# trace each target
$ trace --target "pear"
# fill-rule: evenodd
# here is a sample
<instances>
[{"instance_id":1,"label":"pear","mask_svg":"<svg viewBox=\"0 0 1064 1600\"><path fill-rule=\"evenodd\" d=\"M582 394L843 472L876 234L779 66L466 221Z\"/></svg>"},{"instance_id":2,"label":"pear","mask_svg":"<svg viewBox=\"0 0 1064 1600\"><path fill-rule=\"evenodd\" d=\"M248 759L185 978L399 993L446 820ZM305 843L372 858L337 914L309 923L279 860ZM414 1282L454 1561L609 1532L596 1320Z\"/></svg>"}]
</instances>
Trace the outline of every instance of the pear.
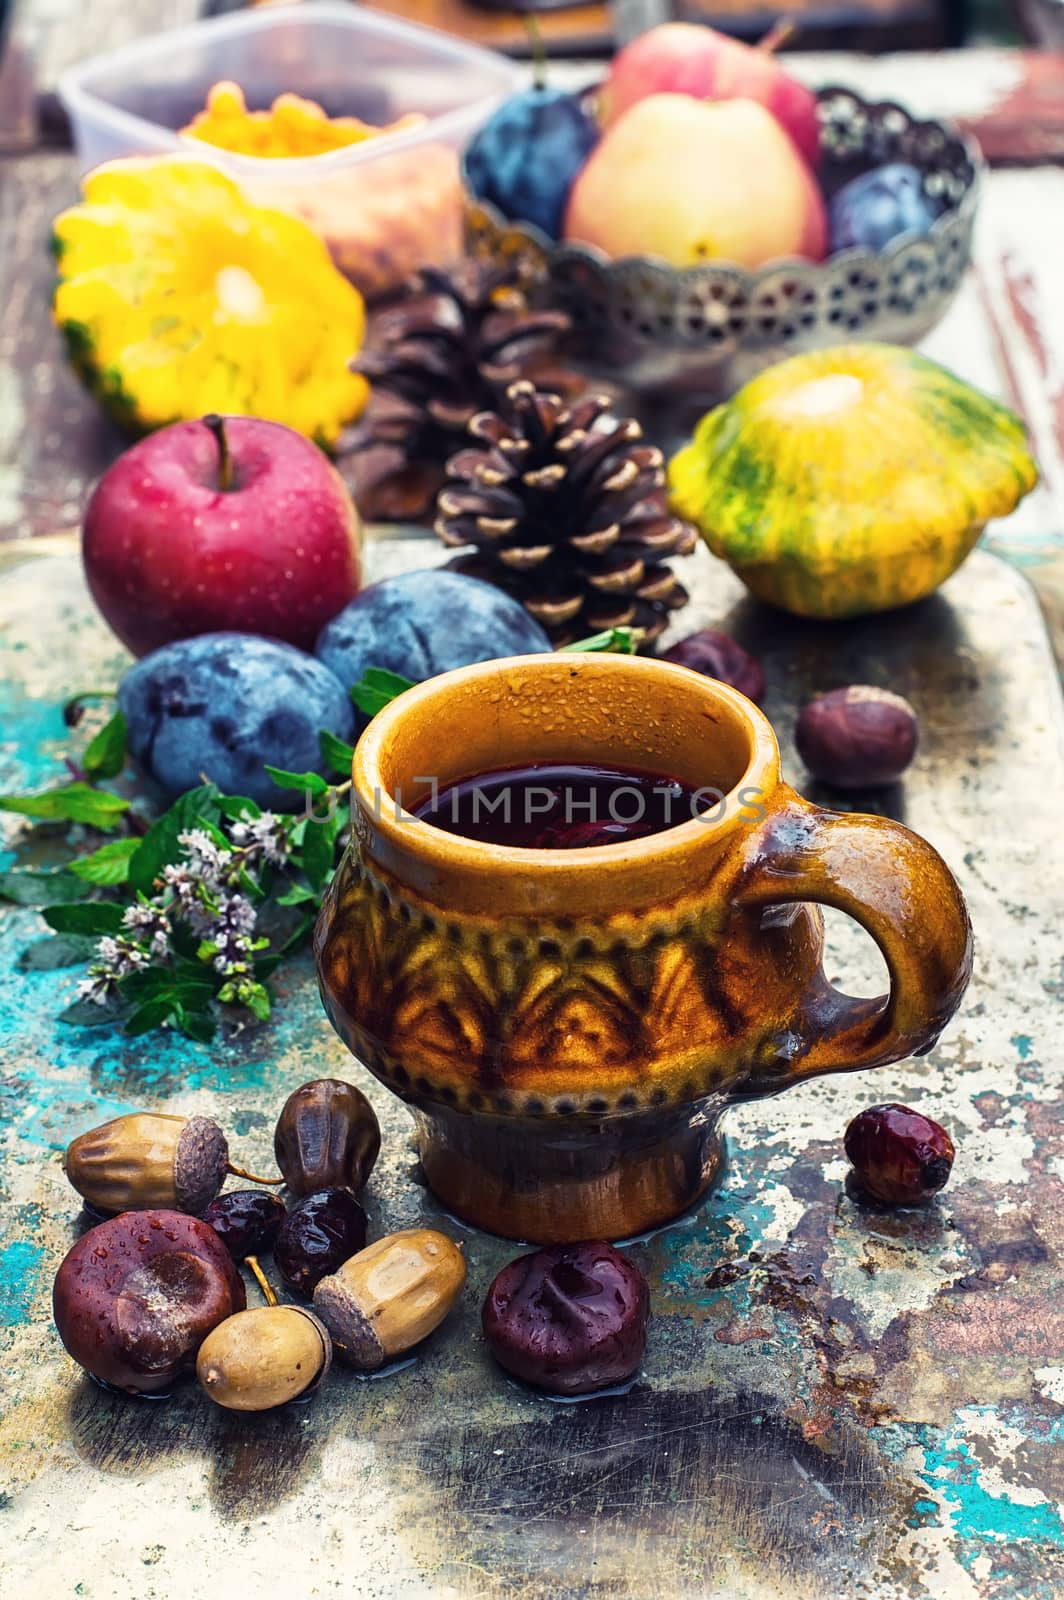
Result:
<instances>
[{"instance_id":1,"label":"pear","mask_svg":"<svg viewBox=\"0 0 1064 1600\"><path fill-rule=\"evenodd\" d=\"M818 262L825 254L827 234L825 206L812 174L775 118L758 102L741 98L709 103L681 94L653 94L635 104L608 130L575 181L563 227L566 240L596 247L611 259L646 254L683 268L715 260L754 269L776 259L799 257Z\"/></svg>"}]
</instances>

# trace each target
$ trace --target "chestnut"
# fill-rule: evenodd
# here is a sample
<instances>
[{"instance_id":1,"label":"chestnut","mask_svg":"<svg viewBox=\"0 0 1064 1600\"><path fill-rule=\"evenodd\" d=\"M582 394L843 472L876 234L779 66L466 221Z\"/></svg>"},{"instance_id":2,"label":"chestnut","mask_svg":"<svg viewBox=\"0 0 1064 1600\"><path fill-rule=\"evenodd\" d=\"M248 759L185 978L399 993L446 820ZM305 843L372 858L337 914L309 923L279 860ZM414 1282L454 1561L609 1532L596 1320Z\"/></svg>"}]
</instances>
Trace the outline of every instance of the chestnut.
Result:
<instances>
[{"instance_id":1,"label":"chestnut","mask_svg":"<svg viewBox=\"0 0 1064 1600\"><path fill-rule=\"evenodd\" d=\"M954 1158L954 1146L948 1133L939 1123L901 1104L890 1103L868 1108L857 1115L847 1127L844 1139L845 1150L859 1184L874 1198L889 1205L919 1205L927 1202L948 1182Z\"/></svg>"},{"instance_id":2,"label":"chestnut","mask_svg":"<svg viewBox=\"0 0 1064 1600\"><path fill-rule=\"evenodd\" d=\"M96 1378L130 1394L149 1394L168 1389L177 1377L194 1366L198 1347L214 1327L247 1305L244 1284L223 1243L205 1222L173 1210L146 1210L123 1213L89 1230L73 1246L58 1269L53 1290L53 1313L59 1335L70 1356Z\"/></svg>"},{"instance_id":3,"label":"chestnut","mask_svg":"<svg viewBox=\"0 0 1064 1600\"><path fill-rule=\"evenodd\" d=\"M731 637L714 629L703 629L689 635L662 653L661 659L673 662L732 686L755 702L760 702L765 692L764 672L759 662Z\"/></svg>"},{"instance_id":4,"label":"chestnut","mask_svg":"<svg viewBox=\"0 0 1064 1600\"><path fill-rule=\"evenodd\" d=\"M345 1187L334 1186L307 1197L288 1213L275 1238L273 1250L275 1264L285 1284L295 1294L308 1299L322 1278L332 1273L366 1245L366 1215L355 1194Z\"/></svg>"},{"instance_id":5,"label":"chestnut","mask_svg":"<svg viewBox=\"0 0 1064 1600\"><path fill-rule=\"evenodd\" d=\"M626 1381L637 1371L645 1349L649 1302L648 1283L635 1266L609 1243L600 1241L549 1246L516 1259L501 1270L491 1285L481 1314L485 1338L497 1362L517 1377L544 1390L566 1396L587 1393Z\"/></svg>"},{"instance_id":6,"label":"chestnut","mask_svg":"<svg viewBox=\"0 0 1064 1600\"><path fill-rule=\"evenodd\" d=\"M795 730L795 741L799 755L812 775L826 784L845 789L860 789L890 784L898 780L911 763L918 744L918 724L914 708L900 695L871 686L853 685L824 693L807 704L799 715Z\"/></svg>"},{"instance_id":7,"label":"chestnut","mask_svg":"<svg viewBox=\"0 0 1064 1600\"><path fill-rule=\"evenodd\" d=\"M274 1144L276 1161L292 1195L298 1198L339 1184L360 1193L368 1178L380 1150L380 1131L377 1117L369 1101L356 1087L343 1081L331 1078L312 1081L295 1090L285 1103L276 1126Z\"/></svg>"},{"instance_id":8,"label":"chestnut","mask_svg":"<svg viewBox=\"0 0 1064 1600\"><path fill-rule=\"evenodd\" d=\"M215 1197L201 1213L201 1219L212 1227L236 1261L270 1248L286 1215L284 1203L275 1195L261 1190L231 1190Z\"/></svg>"}]
</instances>

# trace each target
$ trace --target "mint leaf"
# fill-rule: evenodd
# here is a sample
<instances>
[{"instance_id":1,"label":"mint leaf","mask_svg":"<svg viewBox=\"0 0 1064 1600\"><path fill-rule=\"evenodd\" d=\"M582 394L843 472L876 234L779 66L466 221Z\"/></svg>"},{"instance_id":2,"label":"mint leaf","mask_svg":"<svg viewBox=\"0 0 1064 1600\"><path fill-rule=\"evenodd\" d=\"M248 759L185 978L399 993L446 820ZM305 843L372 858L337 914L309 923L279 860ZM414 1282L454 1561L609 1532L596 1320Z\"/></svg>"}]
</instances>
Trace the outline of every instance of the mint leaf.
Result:
<instances>
[{"instance_id":1,"label":"mint leaf","mask_svg":"<svg viewBox=\"0 0 1064 1600\"><path fill-rule=\"evenodd\" d=\"M150 895L164 866L178 862L182 856L182 848L178 842L180 834L198 827L204 827L214 833L221 814L218 791L212 783L186 792L155 822L140 842L129 863L128 882L133 889Z\"/></svg>"},{"instance_id":2,"label":"mint leaf","mask_svg":"<svg viewBox=\"0 0 1064 1600\"><path fill-rule=\"evenodd\" d=\"M94 789L91 785L78 781L37 795L17 796L0 796L0 810L24 816L34 821L65 821L82 823L108 832L116 827L122 814L128 810L130 802L105 790Z\"/></svg>"},{"instance_id":3,"label":"mint leaf","mask_svg":"<svg viewBox=\"0 0 1064 1600\"><path fill-rule=\"evenodd\" d=\"M136 838L124 838L107 843L91 854L76 859L69 864L69 870L74 876L88 884L111 886L125 883L128 877L130 861L142 842Z\"/></svg>"},{"instance_id":4,"label":"mint leaf","mask_svg":"<svg viewBox=\"0 0 1064 1600\"><path fill-rule=\"evenodd\" d=\"M189 1037L198 1042L209 1043L213 1040L216 1030L216 1023L208 1011L200 1009L189 1009L186 1005L179 1003L175 1006L174 1013L178 1026Z\"/></svg>"},{"instance_id":5,"label":"mint leaf","mask_svg":"<svg viewBox=\"0 0 1064 1600\"><path fill-rule=\"evenodd\" d=\"M361 678L350 690L350 696L356 707L370 718L401 694L414 685L412 681L398 674L382 668L368 667Z\"/></svg>"},{"instance_id":6,"label":"mint leaf","mask_svg":"<svg viewBox=\"0 0 1064 1600\"><path fill-rule=\"evenodd\" d=\"M319 730L319 744L323 757L330 769L347 778L350 774L352 761L354 754L354 747L350 745L327 730Z\"/></svg>"},{"instance_id":7,"label":"mint leaf","mask_svg":"<svg viewBox=\"0 0 1064 1600\"><path fill-rule=\"evenodd\" d=\"M97 1004L86 999L74 1001L58 1014L58 1021L64 1024L91 1027L97 1027L111 1025L117 1020L117 1014L114 1008Z\"/></svg>"},{"instance_id":8,"label":"mint leaf","mask_svg":"<svg viewBox=\"0 0 1064 1600\"><path fill-rule=\"evenodd\" d=\"M149 966L135 970L122 979L119 986L123 997L139 1005L168 996L176 1003L180 1002L194 1009L206 1007L214 996L216 983L211 973L196 963L185 961L174 968Z\"/></svg>"},{"instance_id":9,"label":"mint leaf","mask_svg":"<svg viewBox=\"0 0 1064 1600\"><path fill-rule=\"evenodd\" d=\"M261 815L261 808L251 798L240 796L221 796L218 801L218 806L222 816L231 820L239 820L247 818L255 818Z\"/></svg>"},{"instance_id":10,"label":"mint leaf","mask_svg":"<svg viewBox=\"0 0 1064 1600\"><path fill-rule=\"evenodd\" d=\"M317 904L317 895L307 886L299 884L293 884L285 892L277 897L275 903L279 906L289 907L309 903Z\"/></svg>"},{"instance_id":11,"label":"mint leaf","mask_svg":"<svg viewBox=\"0 0 1064 1600\"><path fill-rule=\"evenodd\" d=\"M174 998L163 995L156 999L149 1000L138 1006L129 1014L125 1024L125 1032L131 1036L139 1036L161 1026L174 1013L175 1003Z\"/></svg>"},{"instance_id":12,"label":"mint leaf","mask_svg":"<svg viewBox=\"0 0 1064 1600\"><path fill-rule=\"evenodd\" d=\"M217 998L221 1003L242 1005L261 1021L268 1020L270 1013L270 1001L268 993L263 984L252 979L231 980L220 990Z\"/></svg>"},{"instance_id":13,"label":"mint leaf","mask_svg":"<svg viewBox=\"0 0 1064 1600\"><path fill-rule=\"evenodd\" d=\"M123 908L118 904L102 901L72 904L57 904L43 908L42 915L46 923L57 933L82 935L96 938L117 935L122 929Z\"/></svg>"},{"instance_id":14,"label":"mint leaf","mask_svg":"<svg viewBox=\"0 0 1064 1600\"><path fill-rule=\"evenodd\" d=\"M267 765L264 770L278 787L288 790L297 790L305 794L309 792L315 799L322 797L328 792L329 786L323 778L316 772L297 773Z\"/></svg>"},{"instance_id":15,"label":"mint leaf","mask_svg":"<svg viewBox=\"0 0 1064 1600\"><path fill-rule=\"evenodd\" d=\"M625 626L611 628L597 634L558 648L560 652L635 654L643 636L644 630Z\"/></svg>"},{"instance_id":16,"label":"mint leaf","mask_svg":"<svg viewBox=\"0 0 1064 1600\"><path fill-rule=\"evenodd\" d=\"M0 872L0 899L22 906L41 906L84 899L92 890L67 871L21 871Z\"/></svg>"},{"instance_id":17,"label":"mint leaf","mask_svg":"<svg viewBox=\"0 0 1064 1600\"><path fill-rule=\"evenodd\" d=\"M339 820L335 812L332 816L321 819L309 818L304 837L301 860L304 871L313 890L320 890L330 873L334 864L335 850Z\"/></svg>"},{"instance_id":18,"label":"mint leaf","mask_svg":"<svg viewBox=\"0 0 1064 1600\"><path fill-rule=\"evenodd\" d=\"M257 982L241 986L240 999L242 1004L260 1021L267 1021L271 1011L269 995L263 984Z\"/></svg>"},{"instance_id":19,"label":"mint leaf","mask_svg":"<svg viewBox=\"0 0 1064 1600\"><path fill-rule=\"evenodd\" d=\"M81 759L81 766L86 773L98 778L112 778L121 772L125 761L127 728L126 717L118 710L91 740Z\"/></svg>"},{"instance_id":20,"label":"mint leaf","mask_svg":"<svg viewBox=\"0 0 1064 1600\"><path fill-rule=\"evenodd\" d=\"M21 952L17 962L18 969L24 972L41 971L53 971L87 962L94 954L95 940L90 937L70 934L46 936L34 941Z\"/></svg>"}]
</instances>

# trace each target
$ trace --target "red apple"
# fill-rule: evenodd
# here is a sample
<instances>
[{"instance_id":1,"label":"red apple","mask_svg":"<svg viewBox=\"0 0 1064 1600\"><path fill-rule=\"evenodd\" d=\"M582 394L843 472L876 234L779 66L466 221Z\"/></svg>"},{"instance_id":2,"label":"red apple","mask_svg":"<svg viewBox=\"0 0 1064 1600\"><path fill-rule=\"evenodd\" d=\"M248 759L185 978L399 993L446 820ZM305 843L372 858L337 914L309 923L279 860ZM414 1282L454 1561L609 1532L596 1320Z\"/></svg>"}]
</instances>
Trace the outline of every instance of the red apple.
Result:
<instances>
[{"instance_id":1,"label":"red apple","mask_svg":"<svg viewBox=\"0 0 1064 1600\"><path fill-rule=\"evenodd\" d=\"M101 478L88 504L83 525L83 562L93 598L117 636L138 656L172 641L211 631L237 631L270 636L310 650L321 627L351 600L360 586L360 525L353 502L339 474L318 447L301 434L274 422L240 416L180 422L155 432L126 451Z\"/></svg>"},{"instance_id":2,"label":"red apple","mask_svg":"<svg viewBox=\"0 0 1064 1600\"><path fill-rule=\"evenodd\" d=\"M633 40L615 57L602 92L600 104L603 124L608 130L634 103L660 92L688 95L701 100L718 101L739 98L756 101L766 107L785 129L806 161L815 169L819 154L819 128L816 97L806 86L789 77L769 50L751 47L702 25L672 22L652 29Z\"/></svg>"}]
</instances>

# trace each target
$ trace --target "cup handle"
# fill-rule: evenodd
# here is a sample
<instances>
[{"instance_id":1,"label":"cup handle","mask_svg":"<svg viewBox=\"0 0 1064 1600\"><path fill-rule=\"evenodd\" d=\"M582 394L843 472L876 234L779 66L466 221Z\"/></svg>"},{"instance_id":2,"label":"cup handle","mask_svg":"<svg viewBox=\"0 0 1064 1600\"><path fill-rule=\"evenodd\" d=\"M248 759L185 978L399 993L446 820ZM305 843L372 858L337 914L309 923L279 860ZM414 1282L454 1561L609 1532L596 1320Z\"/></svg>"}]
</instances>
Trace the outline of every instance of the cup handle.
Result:
<instances>
[{"instance_id":1,"label":"cup handle","mask_svg":"<svg viewBox=\"0 0 1064 1600\"><path fill-rule=\"evenodd\" d=\"M821 973L802 993L796 1010L751 1072L751 1093L765 1094L815 1075L877 1066L930 1050L957 1007L972 973L972 929L961 891L949 868L931 845L905 827L884 817L828 812L793 795L757 828L742 852L732 903L744 911L806 901L833 907L857 920L877 942L890 972L890 993L876 998L853 998L834 988Z\"/></svg>"}]
</instances>

